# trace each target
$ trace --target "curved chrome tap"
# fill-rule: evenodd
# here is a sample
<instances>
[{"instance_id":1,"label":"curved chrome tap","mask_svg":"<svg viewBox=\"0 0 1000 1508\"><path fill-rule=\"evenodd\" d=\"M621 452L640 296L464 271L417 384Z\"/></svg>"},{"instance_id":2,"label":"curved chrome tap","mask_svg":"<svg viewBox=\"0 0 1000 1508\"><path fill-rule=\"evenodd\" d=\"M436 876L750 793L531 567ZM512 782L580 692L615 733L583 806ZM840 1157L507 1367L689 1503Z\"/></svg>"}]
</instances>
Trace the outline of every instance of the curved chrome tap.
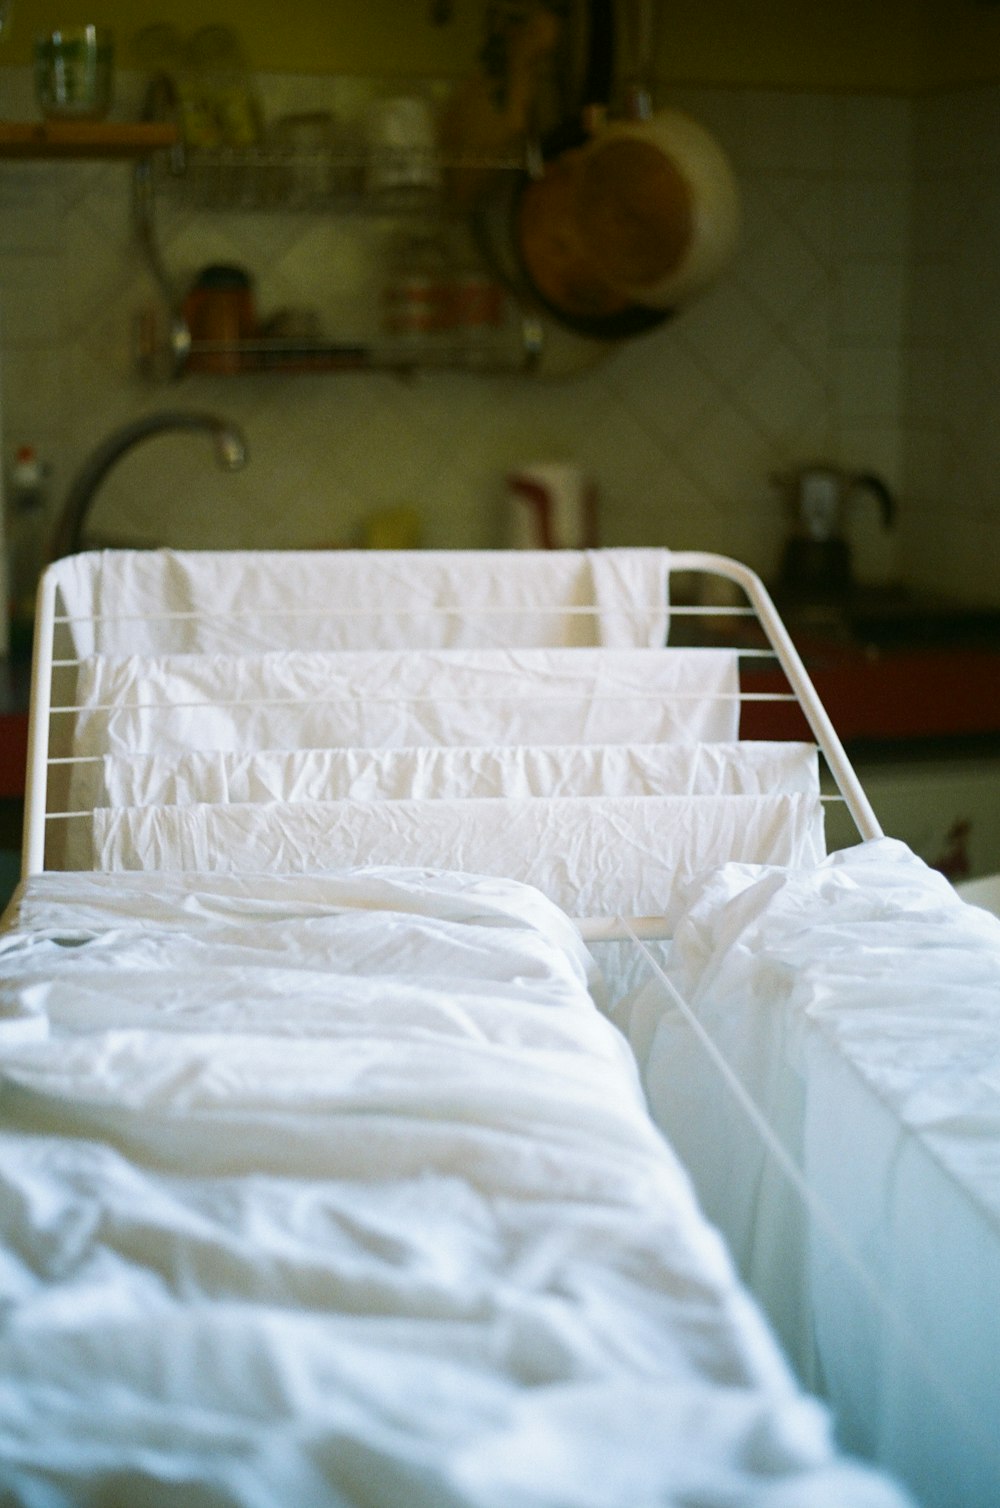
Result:
<instances>
[{"instance_id":1,"label":"curved chrome tap","mask_svg":"<svg viewBox=\"0 0 1000 1508\"><path fill-rule=\"evenodd\" d=\"M213 435L219 464L227 470L240 469L248 459L245 438L238 427L215 415L199 411L165 410L142 417L115 431L99 444L84 463L69 486L62 512L53 533L48 559L54 560L81 550L84 524L100 485L111 468L136 444L160 433L176 430L201 429Z\"/></svg>"}]
</instances>

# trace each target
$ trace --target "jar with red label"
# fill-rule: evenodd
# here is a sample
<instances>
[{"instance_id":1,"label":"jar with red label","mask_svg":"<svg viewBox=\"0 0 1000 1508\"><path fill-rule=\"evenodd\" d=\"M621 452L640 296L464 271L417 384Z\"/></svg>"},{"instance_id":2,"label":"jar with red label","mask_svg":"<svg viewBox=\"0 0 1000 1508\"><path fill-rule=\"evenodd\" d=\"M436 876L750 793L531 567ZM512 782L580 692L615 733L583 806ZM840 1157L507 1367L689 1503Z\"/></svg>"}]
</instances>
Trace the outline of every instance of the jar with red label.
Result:
<instances>
[{"instance_id":1,"label":"jar with red label","mask_svg":"<svg viewBox=\"0 0 1000 1508\"><path fill-rule=\"evenodd\" d=\"M456 330L466 337L487 334L504 324L506 296L503 288L487 269L472 263L455 268L451 282L451 323Z\"/></svg>"},{"instance_id":2,"label":"jar with red label","mask_svg":"<svg viewBox=\"0 0 1000 1508\"><path fill-rule=\"evenodd\" d=\"M447 255L439 240L432 235L403 238L392 250L382 294L382 322L386 335L416 343L433 342L450 325L450 284Z\"/></svg>"}]
</instances>

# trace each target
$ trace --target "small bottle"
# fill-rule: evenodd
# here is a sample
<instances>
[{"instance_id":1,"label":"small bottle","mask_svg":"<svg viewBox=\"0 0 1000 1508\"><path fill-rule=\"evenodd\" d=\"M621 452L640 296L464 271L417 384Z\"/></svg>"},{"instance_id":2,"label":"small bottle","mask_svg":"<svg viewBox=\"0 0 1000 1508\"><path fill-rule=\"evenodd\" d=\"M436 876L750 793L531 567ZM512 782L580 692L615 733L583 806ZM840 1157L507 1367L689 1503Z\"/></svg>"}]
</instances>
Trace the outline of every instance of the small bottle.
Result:
<instances>
[{"instance_id":1,"label":"small bottle","mask_svg":"<svg viewBox=\"0 0 1000 1508\"><path fill-rule=\"evenodd\" d=\"M450 314L447 258L442 244L436 236L418 234L400 237L392 248L383 291L383 327L386 334L413 346L430 347L448 327Z\"/></svg>"},{"instance_id":2,"label":"small bottle","mask_svg":"<svg viewBox=\"0 0 1000 1508\"><path fill-rule=\"evenodd\" d=\"M502 287L486 268L473 259L458 260L452 276L451 289L451 323L465 363L470 366L484 365L488 361L491 348L504 324L506 315L506 296Z\"/></svg>"},{"instance_id":3,"label":"small bottle","mask_svg":"<svg viewBox=\"0 0 1000 1508\"><path fill-rule=\"evenodd\" d=\"M30 643L34 619L37 584L46 560L46 510L45 506L46 478L45 470L33 445L22 445L16 452L10 475L7 515L8 535L8 590L10 603L11 641L14 651Z\"/></svg>"},{"instance_id":4,"label":"small bottle","mask_svg":"<svg viewBox=\"0 0 1000 1508\"><path fill-rule=\"evenodd\" d=\"M245 152L259 145L261 138L261 112L238 34L233 28L211 23L196 31L186 45L186 59L198 82L198 94L203 106L214 120L218 139L211 144Z\"/></svg>"}]
</instances>

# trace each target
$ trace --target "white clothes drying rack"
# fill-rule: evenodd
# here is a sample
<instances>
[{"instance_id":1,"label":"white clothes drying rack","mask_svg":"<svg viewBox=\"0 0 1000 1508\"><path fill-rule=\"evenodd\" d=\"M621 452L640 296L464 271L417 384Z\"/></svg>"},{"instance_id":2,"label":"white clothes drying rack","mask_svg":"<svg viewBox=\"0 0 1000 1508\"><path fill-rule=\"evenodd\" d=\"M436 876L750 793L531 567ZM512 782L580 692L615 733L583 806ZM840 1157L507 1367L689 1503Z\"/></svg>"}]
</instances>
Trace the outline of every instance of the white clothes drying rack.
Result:
<instances>
[{"instance_id":1,"label":"white clothes drying rack","mask_svg":"<svg viewBox=\"0 0 1000 1508\"><path fill-rule=\"evenodd\" d=\"M797 703L862 840L881 838L882 829L849 758L773 600L758 575L739 561L711 552L684 551L669 554L669 573L692 573L720 578L743 592L750 606L723 605L671 606L671 615L702 614L714 619L755 617L769 647L750 651L743 645L730 646L740 655L756 654L775 657L788 683L789 691L739 692L741 701L781 701ZM51 766L68 761L51 755L51 720L54 715L74 713L78 707L53 703L53 673L57 668L73 666L74 661L54 657L57 631L83 619L59 609L57 566L45 572L39 586L32 670L23 843L22 878L38 874L45 869L46 831L48 822L80 814L48 811ZM588 941L637 936L649 938L664 935L660 917L577 917L579 930ZM431 613L478 617L491 611L459 603L420 609L421 614ZM338 609L305 607L278 611L276 617L339 617ZM168 622L210 618L212 614L150 611L146 619ZM106 612L90 614L90 621L127 620L135 614ZM361 612L351 609L349 617L381 617L383 609ZM590 606L557 610L594 615L599 609ZM245 615L259 624L268 614L250 610ZM663 613L662 603L648 610ZM496 610L509 617L510 608Z\"/></svg>"}]
</instances>

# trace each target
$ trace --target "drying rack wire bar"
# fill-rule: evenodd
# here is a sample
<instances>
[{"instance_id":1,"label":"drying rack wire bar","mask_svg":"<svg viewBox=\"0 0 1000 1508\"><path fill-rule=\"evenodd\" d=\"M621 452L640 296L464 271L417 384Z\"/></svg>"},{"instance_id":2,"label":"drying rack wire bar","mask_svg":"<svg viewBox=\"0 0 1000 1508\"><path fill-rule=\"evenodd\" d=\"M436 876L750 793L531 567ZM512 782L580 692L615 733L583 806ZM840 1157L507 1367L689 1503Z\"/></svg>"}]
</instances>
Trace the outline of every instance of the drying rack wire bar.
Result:
<instances>
[{"instance_id":1,"label":"drying rack wire bar","mask_svg":"<svg viewBox=\"0 0 1000 1508\"><path fill-rule=\"evenodd\" d=\"M135 613L106 612L85 614L53 614L53 624L68 625L75 623L200 621L205 622L257 621L264 615L259 611L229 611L216 613L197 610L174 610L161 612ZM589 604L546 606L533 604L530 610L533 616L592 618L599 611L602 617L617 616L633 619L645 615L651 619L663 614L663 604L638 604L619 609ZM266 616L276 619L288 618L365 620L385 617L385 609L285 608L267 610ZM734 605L684 604L670 606L671 616L755 617L754 608ZM393 618L423 619L427 616L468 618L469 607L434 604L411 609L391 608ZM510 618L515 610L509 607L479 607L474 610L476 618Z\"/></svg>"}]
</instances>

